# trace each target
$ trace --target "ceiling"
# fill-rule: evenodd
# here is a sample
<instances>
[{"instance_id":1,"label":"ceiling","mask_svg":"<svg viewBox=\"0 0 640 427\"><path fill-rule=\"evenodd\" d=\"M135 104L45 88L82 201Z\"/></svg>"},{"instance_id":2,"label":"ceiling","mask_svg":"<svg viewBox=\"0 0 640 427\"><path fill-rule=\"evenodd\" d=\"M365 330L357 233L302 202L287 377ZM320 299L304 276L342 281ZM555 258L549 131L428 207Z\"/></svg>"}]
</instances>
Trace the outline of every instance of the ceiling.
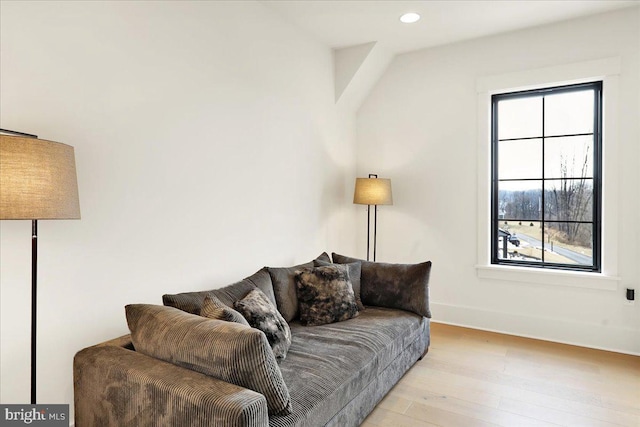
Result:
<instances>
[{"instance_id":1,"label":"ceiling","mask_svg":"<svg viewBox=\"0 0 640 427\"><path fill-rule=\"evenodd\" d=\"M394 54L530 27L536 26L636 5L640 5L640 0L627 1L605 0L584 1L580 0L500 0L486 1L476 0L422 1L312 0L262 0L264 4L332 48L341 48L376 41ZM407 12L418 12L422 18L415 24L401 24L398 17Z\"/></svg>"}]
</instances>

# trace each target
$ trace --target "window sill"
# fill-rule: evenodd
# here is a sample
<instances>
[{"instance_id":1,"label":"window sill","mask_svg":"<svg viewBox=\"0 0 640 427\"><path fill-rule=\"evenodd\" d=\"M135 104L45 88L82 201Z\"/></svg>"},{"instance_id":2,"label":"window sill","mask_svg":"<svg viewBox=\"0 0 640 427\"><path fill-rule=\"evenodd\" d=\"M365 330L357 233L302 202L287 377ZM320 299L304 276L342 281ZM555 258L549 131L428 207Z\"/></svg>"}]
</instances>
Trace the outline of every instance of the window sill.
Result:
<instances>
[{"instance_id":1,"label":"window sill","mask_svg":"<svg viewBox=\"0 0 640 427\"><path fill-rule=\"evenodd\" d=\"M496 265L476 265L477 276L482 279L489 279L523 283L574 287L613 291L617 290L621 278L600 273L595 273L554 270L547 270L524 267L519 267Z\"/></svg>"}]
</instances>

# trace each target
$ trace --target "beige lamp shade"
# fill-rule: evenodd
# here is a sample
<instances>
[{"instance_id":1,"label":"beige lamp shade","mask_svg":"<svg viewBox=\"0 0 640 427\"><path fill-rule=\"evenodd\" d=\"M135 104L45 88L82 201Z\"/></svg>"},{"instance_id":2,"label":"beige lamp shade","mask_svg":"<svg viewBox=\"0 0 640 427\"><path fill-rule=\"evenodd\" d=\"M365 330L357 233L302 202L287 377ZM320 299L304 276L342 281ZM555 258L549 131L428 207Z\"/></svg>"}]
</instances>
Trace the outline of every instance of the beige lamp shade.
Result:
<instances>
[{"instance_id":1,"label":"beige lamp shade","mask_svg":"<svg viewBox=\"0 0 640 427\"><path fill-rule=\"evenodd\" d=\"M391 183L390 179L376 178L356 178L356 182L354 194L354 204L372 205L393 205Z\"/></svg>"},{"instance_id":2,"label":"beige lamp shade","mask_svg":"<svg viewBox=\"0 0 640 427\"><path fill-rule=\"evenodd\" d=\"M73 147L60 143L34 138L0 135L0 220L13 219L80 219L80 212L74 151Z\"/></svg>"}]
</instances>

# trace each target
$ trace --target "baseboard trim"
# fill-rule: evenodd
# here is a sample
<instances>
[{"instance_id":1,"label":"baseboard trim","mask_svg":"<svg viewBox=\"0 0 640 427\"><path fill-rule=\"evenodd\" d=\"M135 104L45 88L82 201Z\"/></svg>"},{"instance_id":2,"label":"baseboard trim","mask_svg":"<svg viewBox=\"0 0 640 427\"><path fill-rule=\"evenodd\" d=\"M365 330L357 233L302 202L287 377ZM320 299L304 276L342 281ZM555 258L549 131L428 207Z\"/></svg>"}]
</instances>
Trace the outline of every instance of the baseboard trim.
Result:
<instances>
[{"instance_id":1,"label":"baseboard trim","mask_svg":"<svg viewBox=\"0 0 640 427\"><path fill-rule=\"evenodd\" d=\"M432 322L509 335L611 352L635 356L640 356L640 351L636 351L630 348L625 348L624 343L640 343L640 330L607 327L601 325L569 321L562 319L552 319L486 310L475 308L436 303L431 303L433 315ZM470 317L483 320L471 320ZM505 328L500 325L510 325ZM604 343L600 345L597 341Z\"/></svg>"}]
</instances>

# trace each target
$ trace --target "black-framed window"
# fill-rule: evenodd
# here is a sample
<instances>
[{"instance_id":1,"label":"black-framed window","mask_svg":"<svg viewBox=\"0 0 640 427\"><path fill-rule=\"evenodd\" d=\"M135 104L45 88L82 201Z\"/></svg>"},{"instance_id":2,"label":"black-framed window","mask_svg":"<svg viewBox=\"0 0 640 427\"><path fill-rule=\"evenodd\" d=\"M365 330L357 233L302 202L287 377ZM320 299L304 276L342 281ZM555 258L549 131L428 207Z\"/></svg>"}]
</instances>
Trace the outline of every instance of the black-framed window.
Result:
<instances>
[{"instance_id":1,"label":"black-framed window","mask_svg":"<svg viewBox=\"0 0 640 427\"><path fill-rule=\"evenodd\" d=\"M491 255L491 264L500 264L599 272L601 267L602 136L602 81L492 95L492 128Z\"/></svg>"}]
</instances>

